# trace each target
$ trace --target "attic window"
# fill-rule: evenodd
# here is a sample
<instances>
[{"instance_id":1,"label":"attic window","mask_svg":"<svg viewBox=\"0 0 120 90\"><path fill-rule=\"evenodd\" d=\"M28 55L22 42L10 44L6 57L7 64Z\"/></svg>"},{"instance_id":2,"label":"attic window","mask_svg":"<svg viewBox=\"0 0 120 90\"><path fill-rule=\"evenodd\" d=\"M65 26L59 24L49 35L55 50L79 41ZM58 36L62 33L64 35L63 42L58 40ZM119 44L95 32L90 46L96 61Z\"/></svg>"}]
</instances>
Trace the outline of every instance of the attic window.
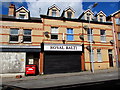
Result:
<instances>
[{"instance_id":1,"label":"attic window","mask_svg":"<svg viewBox=\"0 0 120 90\"><path fill-rule=\"evenodd\" d=\"M56 15L56 10L54 8L52 11L52 16L55 17Z\"/></svg>"},{"instance_id":2,"label":"attic window","mask_svg":"<svg viewBox=\"0 0 120 90\"><path fill-rule=\"evenodd\" d=\"M87 13L87 20L90 20L90 15L92 14Z\"/></svg>"},{"instance_id":3,"label":"attic window","mask_svg":"<svg viewBox=\"0 0 120 90\"><path fill-rule=\"evenodd\" d=\"M103 22L103 17L104 16L100 15L100 22Z\"/></svg>"},{"instance_id":4,"label":"attic window","mask_svg":"<svg viewBox=\"0 0 120 90\"><path fill-rule=\"evenodd\" d=\"M19 15L19 19L25 19L25 17L26 13L24 12L20 12Z\"/></svg>"},{"instance_id":5,"label":"attic window","mask_svg":"<svg viewBox=\"0 0 120 90\"><path fill-rule=\"evenodd\" d=\"M67 17L70 18L72 17L72 12L68 11L67 13Z\"/></svg>"}]
</instances>

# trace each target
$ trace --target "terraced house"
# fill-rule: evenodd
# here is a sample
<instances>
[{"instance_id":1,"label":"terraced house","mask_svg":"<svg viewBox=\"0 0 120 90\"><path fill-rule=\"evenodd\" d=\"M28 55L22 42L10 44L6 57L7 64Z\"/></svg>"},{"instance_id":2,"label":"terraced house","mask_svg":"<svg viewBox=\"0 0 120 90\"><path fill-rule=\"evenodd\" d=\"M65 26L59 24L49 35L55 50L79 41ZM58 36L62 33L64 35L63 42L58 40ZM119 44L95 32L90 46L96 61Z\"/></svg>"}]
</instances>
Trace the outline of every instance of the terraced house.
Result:
<instances>
[{"instance_id":1,"label":"terraced house","mask_svg":"<svg viewBox=\"0 0 120 90\"><path fill-rule=\"evenodd\" d=\"M113 58L114 52L114 44L113 40L112 23L106 21L106 17L105 13L101 11L95 15L94 14L90 9L89 9L85 11L77 18L74 17L76 11L71 7L70 6L63 10L61 15L60 16L61 9L57 6L55 4L49 7L46 15L40 15L40 18L36 18L30 17L30 11L26 9L26 8L22 6L17 9L16 10L15 5L11 4L9 8L9 10L8 15L2 15L2 26L0 26L0 36L2 39L2 41L0 41L1 45L2 51L0 54L2 57L2 69L3 69L1 73L20 72L25 72L25 66L29 64L35 64L37 65L37 69L39 74L65 73L70 72L79 72L81 71L95 69L93 70L100 69L106 69L112 67L116 67L116 62L114 56Z\"/></svg>"}]
</instances>

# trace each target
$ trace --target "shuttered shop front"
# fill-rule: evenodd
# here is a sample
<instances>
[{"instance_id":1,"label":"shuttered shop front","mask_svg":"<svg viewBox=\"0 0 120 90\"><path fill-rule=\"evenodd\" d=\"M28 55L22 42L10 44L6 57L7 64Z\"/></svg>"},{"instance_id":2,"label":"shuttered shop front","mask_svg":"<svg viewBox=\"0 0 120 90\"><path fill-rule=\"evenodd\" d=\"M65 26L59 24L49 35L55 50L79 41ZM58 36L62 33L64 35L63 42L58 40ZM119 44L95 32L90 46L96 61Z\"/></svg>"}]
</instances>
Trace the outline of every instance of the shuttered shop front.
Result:
<instances>
[{"instance_id":1,"label":"shuttered shop front","mask_svg":"<svg viewBox=\"0 0 120 90\"><path fill-rule=\"evenodd\" d=\"M74 51L56 51L52 50L54 51L48 51L44 52L44 73L46 74L61 73L76 72L80 72L81 70L81 59L80 61L81 57L81 53L83 52L77 51L78 52Z\"/></svg>"}]
</instances>

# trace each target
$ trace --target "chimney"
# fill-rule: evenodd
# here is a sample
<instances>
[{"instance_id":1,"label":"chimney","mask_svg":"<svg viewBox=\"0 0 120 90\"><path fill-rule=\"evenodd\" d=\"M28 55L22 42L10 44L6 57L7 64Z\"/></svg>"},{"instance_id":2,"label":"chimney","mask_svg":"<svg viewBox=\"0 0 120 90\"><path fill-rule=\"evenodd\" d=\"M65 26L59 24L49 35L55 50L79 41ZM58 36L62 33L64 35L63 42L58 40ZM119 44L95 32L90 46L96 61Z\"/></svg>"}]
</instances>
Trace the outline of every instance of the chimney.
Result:
<instances>
[{"instance_id":1,"label":"chimney","mask_svg":"<svg viewBox=\"0 0 120 90\"><path fill-rule=\"evenodd\" d=\"M11 4L9 7L8 17L9 16L15 16L15 5Z\"/></svg>"}]
</instances>

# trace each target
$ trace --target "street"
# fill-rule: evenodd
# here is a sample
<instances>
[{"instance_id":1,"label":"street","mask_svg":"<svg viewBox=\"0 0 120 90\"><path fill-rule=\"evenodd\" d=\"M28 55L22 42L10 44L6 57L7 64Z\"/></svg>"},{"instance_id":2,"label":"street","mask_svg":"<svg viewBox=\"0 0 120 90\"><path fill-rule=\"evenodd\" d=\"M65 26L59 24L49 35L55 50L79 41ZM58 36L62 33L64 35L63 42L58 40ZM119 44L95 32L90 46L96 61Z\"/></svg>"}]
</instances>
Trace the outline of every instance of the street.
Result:
<instances>
[{"instance_id":1,"label":"street","mask_svg":"<svg viewBox=\"0 0 120 90\"><path fill-rule=\"evenodd\" d=\"M3 90L32 90L37 89L35 90L44 89L61 89L78 88L109 88L107 87L112 88L120 88L119 86L120 86L118 75L118 73L115 69L115 71L104 71L104 70L100 72L98 71L94 72L96 73L86 72L72 73L60 74L62 75L58 74L52 75L34 76L30 76L27 78L20 79L12 81L4 81L3 79Z\"/></svg>"}]
</instances>

